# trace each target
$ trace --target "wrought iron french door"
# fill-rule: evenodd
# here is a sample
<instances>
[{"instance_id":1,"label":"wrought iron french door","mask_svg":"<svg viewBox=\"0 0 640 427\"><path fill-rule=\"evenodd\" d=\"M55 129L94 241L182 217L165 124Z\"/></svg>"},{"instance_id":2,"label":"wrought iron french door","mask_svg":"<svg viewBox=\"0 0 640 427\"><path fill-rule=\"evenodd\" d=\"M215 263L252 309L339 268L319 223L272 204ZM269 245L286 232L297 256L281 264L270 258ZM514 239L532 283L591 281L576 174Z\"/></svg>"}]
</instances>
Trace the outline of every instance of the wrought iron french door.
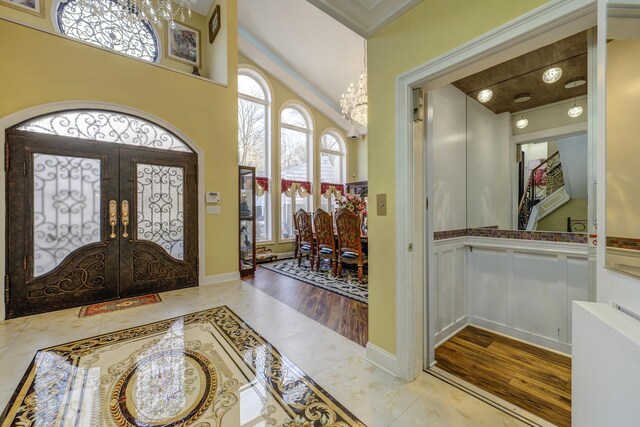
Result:
<instances>
[{"instance_id":1,"label":"wrought iron french door","mask_svg":"<svg viewBox=\"0 0 640 427\"><path fill-rule=\"evenodd\" d=\"M11 130L7 134L5 170L7 174L7 270L5 280L5 300L8 318L77 306L122 297L197 285L197 164L195 154L170 152L146 148L125 148L121 145Z\"/></svg>"}]
</instances>

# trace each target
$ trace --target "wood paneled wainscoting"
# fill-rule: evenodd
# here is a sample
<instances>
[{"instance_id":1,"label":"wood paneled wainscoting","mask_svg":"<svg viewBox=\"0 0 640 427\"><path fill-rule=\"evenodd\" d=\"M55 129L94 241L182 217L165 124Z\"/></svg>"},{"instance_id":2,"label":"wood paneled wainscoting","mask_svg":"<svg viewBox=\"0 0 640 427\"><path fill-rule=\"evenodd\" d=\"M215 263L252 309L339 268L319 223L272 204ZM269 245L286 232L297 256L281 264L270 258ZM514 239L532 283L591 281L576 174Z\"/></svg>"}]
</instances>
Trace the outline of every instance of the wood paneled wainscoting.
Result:
<instances>
[{"instance_id":1,"label":"wood paneled wainscoting","mask_svg":"<svg viewBox=\"0 0 640 427\"><path fill-rule=\"evenodd\" d=\"M429 318L433 326L436 366L460 379L557 425L570 425L571 409L571 358L543 348L548 348L566 354L571 354L571 308L573 300L588 301L591 297L588 276L588 249L586 244L464 236L434 241L433 281L429 286L429 297L435 301L435 313L430 313Z\"/></svg>"},{"instance_id":2,"label":"wood paneled wainscoting","mask_svg":"<svg viewBox=\"0 0 640 427\"><path fill-rule=\"evenodd\" d=\"M571 301L589 301L592 297L589 292L587 244L475 237L469 236L435 241L434 246L434 273L435 283L430 286L431 297L435 299L436 312L429 317L435 324L435 345L440 344L467 324L471 324L565 353L571 354Z\"/></svg>"}]
</instances>

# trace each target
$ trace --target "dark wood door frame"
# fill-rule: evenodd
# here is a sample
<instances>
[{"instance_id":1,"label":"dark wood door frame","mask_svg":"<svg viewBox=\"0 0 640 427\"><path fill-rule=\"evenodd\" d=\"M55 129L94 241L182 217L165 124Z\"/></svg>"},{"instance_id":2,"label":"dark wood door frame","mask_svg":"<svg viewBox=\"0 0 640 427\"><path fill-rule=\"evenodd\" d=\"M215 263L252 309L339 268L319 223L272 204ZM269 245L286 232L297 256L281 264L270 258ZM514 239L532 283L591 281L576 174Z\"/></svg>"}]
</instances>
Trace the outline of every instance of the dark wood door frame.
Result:
<instances>
[{"instance_id":1,"label":"dark wood door frame","mask_svg":"<svg viewBox=\"0 0 640 427\"><path fill-rule=\"evenodd\" d=\"M120 270L120 296L125 297L163 290L177 289L197 285L198 267L197 227L198 223L197 195L197 159L195 154L154 152L152 157L147 153L128 148L120 150L120 178L121 186L120 200L129 202L132 213L138 205L138 192L136 188L139 184L136 179L138 164L150 164L159 166L178 167L183 169L184 195L184 213L183 217L184 243L183 260L181 261L169 256L164 248L155 243L137 238L138 228L136 215L131 215L129 238L120 239L120 255L122 259Z\"/></svg>"},{"instance_id":2,"label":"dark wood door frame","mask_svg":"<svg viewBox=\"0 0 640 427\"><path fill-rule=\"evenodd\" d=\"M162 291L197 285L198 269L197 155L193 153L164 152L155 149L132 147L102 142L13 130L6 133L6 204L7 208L6 227L6 255L5 300L7 318L55 310L132 295ZM101 220L99 241L84 246L72 252L55 268L40 277L33 277L33 160L33 152L55 155L99 159L101 163ZM153 243L121 238L120 203L126 194L130 203L130 230L135 237L136 217L136 180L125 164L132 166L134 162L183 167L185 194L184 203L184 239L185 245L183 262L167 256L163 248ZM118 204L117 238L110 238L109 216L109 200L116 200ZM134 274L142 270L145 262L140 256L154 256L150 280L135 279ZM139 251L137 268L135 259Z\"/></svg>"}]
</instances>

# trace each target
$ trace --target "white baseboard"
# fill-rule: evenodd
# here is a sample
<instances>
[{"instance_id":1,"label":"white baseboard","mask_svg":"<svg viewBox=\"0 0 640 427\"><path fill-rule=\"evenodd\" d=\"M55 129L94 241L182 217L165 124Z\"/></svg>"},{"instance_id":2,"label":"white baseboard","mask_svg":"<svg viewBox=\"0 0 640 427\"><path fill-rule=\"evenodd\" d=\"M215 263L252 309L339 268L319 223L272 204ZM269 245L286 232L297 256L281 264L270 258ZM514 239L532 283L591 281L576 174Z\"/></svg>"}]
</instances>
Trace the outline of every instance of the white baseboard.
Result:
<instances>
[{"instance_id":1,"label":"white baseboard","mask_svg":"<svg viewBox=\"0 0 640 427\"><path fill-rule=\"evenodd\" d=\"M228 273L224 273L215 275L205 276L204 279L200 281L200 286L211 285L227 282L240 279L240 275L239 272L232 272Z\"/></svg>"},{"instance_id":2,"label":"white baseboard","mask_svg":"<svg viewBox=\"0 0 640 427\"><path fill-rule=\"evenodd\" d=\"M507 326L480 318L474 317L469 317L469 324L500 334L504 335L510 338L522 341L528 344L539 346L546 350L550 350L555 351L567 356L571 356L571 345L566 343L562 343L555 340Z\"/></svg>"},{"instance_id":3,"label":"white baseboard","mask_svg":"<svg viewBox=\"0 0 640 427\"><path fill-rule=\"evenodd\" d=\"M469 323L468 316L465 316L460 319L443 330L435 335L435 347L437 347L448 340L459 332L466 327Z\"/></svg>"},{"instance_id":4,"label":"white baseboard","mask_svg":"<svg viewBox=\"0 0 640 427\"><path fill-rule=\"evenodd\" d=\"M365 355L366 360L394 376L397 376L397 357L393 354L369 342L368 342L366 346L366 350Z\"/></svg>"}]
</instances>

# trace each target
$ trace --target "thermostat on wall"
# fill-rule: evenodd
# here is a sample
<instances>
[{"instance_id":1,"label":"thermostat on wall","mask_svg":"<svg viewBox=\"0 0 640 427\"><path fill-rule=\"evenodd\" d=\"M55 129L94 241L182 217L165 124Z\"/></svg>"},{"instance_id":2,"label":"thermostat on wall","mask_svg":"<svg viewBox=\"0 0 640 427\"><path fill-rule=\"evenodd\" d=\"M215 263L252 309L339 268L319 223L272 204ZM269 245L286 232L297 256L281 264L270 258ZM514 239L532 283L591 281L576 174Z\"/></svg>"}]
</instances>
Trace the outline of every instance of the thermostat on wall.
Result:
<instances>
[{"instance_id":1,"label":"thermostat on wall","mask_svg":"<svg viewBox=\"0 0 640 427\"><path fill-rule=\"evenodd\" d=\"M206 203L220 203L220 193L218 192L207 192L206 195Z\"/></svg>"}]
</instances>

